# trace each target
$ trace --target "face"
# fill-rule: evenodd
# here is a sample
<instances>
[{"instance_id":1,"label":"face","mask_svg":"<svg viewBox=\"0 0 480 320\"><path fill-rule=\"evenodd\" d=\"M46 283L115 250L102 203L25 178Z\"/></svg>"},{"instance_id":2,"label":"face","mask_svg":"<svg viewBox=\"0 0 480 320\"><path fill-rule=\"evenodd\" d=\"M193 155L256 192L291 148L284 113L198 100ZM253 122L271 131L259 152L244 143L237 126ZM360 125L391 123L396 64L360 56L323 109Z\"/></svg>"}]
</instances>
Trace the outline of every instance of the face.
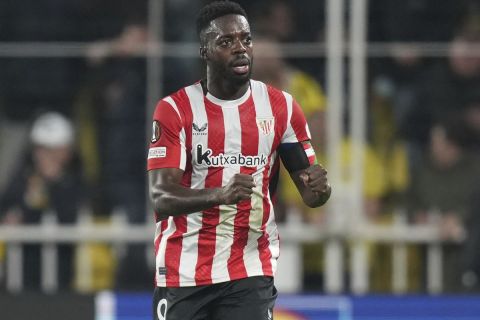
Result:
<instances>
[{"instance_id":1,"label":"face","mask_svg":"<svg viewBox=\"0 0 480 320\"><path fill-rule=\"evenodd\" d=\"M42 176L49 180L55 180L61 177L64 172L65 168L71 159L72 155L72 151L69 146L65 146L50 148L40 146L36 146L33 151L34 160L35 166L38 171Z\"/></svg>"},{"instance_id":2,"label":"face","mask_svg":"<svg viewBox=\"0 0 480 320\"><path fill-rule=\"evenodd\" d=\"M256 40L255 46L258 53L255 58L256 64L255 70L253 71L253 75L256 79L272 85L278 88L285 88L286 84L286 69L285 71L286 66L280 54L280 51L276 43L268 40Z\"/></svg>"},{"instance_id":3,"label":"face","mask_svg":"<svg viewBox=\"0 0 480 320\"><path fill-rule=\"evenodd\" d=\"M472 54L474 43L465 39L457 38L452 43L450 49L450 53L449 57L451 66L454 72L459 75L465 77L473 77L478 75L480 71L480 57Z\"/></svg>"},{"instance_id":4,"label":"face","mask_svg":"<svg viewBox=\"0 0 480 320\"><path fill-rule=\"evenodd\" d=\"M216 76L233 82L239 84L245 83L250 79L252 66L252 42L249 24L245 17L238 15L227 15L213 20L205 31L205 40L204 45L201 49L201 56L207 62L208 70Z\"/></svg>"}]
</instances>

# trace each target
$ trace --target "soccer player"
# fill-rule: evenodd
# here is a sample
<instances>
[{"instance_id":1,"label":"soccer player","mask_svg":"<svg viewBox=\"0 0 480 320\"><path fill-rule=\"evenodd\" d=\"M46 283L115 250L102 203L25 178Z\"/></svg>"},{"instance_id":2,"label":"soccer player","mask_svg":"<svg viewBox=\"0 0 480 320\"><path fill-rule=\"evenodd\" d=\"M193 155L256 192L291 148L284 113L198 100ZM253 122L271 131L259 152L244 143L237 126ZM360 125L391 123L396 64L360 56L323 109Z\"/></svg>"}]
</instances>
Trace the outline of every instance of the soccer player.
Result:
<instances>
[{"instance_id":1,"label":"soccer player","mask_svg":"<svg viewBox=\"0 0 480 320\"><path fill-rule=\"evenodd\" d=\"M311 207L321 206L328 200L331 190L324 168L317 163L311 145L308 127L300 107L289 94L250 78L253 57L252 38L246 13L236 2L219 1L208 4L200 12L197 19L197 29L200 39L200 57L206 64L206 78L161 99L154 112L152 137L148 154L149 190L156 218L155 252L156 258L155 288L153 309L155 320L224 319L272 319L273 306L277 295L273 279L279 254L279 237L274 218L271 196L278 168L278 155L282 159L305 203Z\"/></svg>"}]
</instances>

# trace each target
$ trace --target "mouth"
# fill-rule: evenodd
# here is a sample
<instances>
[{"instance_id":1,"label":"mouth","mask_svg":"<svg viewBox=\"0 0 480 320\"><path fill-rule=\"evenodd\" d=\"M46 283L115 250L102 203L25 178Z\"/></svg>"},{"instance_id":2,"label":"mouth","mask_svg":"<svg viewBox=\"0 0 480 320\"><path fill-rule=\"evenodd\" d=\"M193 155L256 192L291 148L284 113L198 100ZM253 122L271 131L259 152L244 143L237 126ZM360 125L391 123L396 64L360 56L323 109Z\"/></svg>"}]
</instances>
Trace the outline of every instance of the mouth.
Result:
<instances>
[{"instance_id":1,"label":"mouth","mask_svg":"<svg viewBox=\"0 0 480 320\"><path fill-rule=\"evenodd\" d=\"M241 59L241 60L236 61L232 64L232 68L234 72L235 73L241 75L247 74L250 70L250 64L249 60L245 59Z\"/></svg>"}]
</instances>

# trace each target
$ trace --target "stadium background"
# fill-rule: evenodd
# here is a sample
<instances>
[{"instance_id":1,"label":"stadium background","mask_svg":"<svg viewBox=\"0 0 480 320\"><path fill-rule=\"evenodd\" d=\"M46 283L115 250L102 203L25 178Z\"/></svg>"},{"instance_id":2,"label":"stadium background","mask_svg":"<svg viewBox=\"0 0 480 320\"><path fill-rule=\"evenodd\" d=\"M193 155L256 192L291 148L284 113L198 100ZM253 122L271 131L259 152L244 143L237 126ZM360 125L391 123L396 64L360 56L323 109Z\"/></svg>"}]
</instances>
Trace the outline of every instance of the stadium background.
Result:
<instances>
[{"instance_id":1,"label":"stadium background","mask_svg":"<svg viewBox=\"0 0 480 320\"><path fill-rule=\"evenodd\" d=\"M238 0L248 11L254 33L255 57L254 77L289 91L300 102L309 121L319 160L327 166L334 191L328 206L317 211L302 207L286 178L278 189L276 209L281 230L282 251L277 283L281 293L275 319L479 319L480 229L479 147L480 139L480 1L476 0L264 0ZM112 1L106 0L25 0L0 2L0 248L0 319L57 319L149 319L153 270L152 251L153 225L145 191L145 148L151 134L150 118L157 99L200 78L201 70L194 28L195 14L205 1L169 0Z\"/></svg>"}]
</instances>

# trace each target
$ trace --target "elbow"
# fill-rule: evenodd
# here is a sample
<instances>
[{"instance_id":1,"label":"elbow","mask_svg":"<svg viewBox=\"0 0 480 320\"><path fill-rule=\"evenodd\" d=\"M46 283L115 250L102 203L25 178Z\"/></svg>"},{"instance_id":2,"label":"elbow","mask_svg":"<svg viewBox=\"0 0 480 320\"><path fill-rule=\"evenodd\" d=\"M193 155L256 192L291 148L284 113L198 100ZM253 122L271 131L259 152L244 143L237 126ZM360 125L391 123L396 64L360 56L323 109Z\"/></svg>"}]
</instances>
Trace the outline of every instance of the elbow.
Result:
<instances>
[{"instance_id":1,"label":"elbow","mask_svg":"<svg viewBox=\"0 0 480 320\"><path fill-rule=\"evenodd\" d=\"M150 200L153 206L154 211L160 215L163 216L172 216L176 214L174 210L175 206L173 204L172 198L167 195L169 194L161 193L155 193L151 192L150 195Z\"/></svg>"},{"instance_id":2,"label":"elbow","mask_svg":"<svg viewBox=\"0 0 480 320\"><path fill-rule=\"evenodd\" d=\"M163 216L169 216L168 212L169 213L170 212L168 204L162 197L156 197L152 202L154 210L160 215Z\"/></svg>"}]
</instances>

